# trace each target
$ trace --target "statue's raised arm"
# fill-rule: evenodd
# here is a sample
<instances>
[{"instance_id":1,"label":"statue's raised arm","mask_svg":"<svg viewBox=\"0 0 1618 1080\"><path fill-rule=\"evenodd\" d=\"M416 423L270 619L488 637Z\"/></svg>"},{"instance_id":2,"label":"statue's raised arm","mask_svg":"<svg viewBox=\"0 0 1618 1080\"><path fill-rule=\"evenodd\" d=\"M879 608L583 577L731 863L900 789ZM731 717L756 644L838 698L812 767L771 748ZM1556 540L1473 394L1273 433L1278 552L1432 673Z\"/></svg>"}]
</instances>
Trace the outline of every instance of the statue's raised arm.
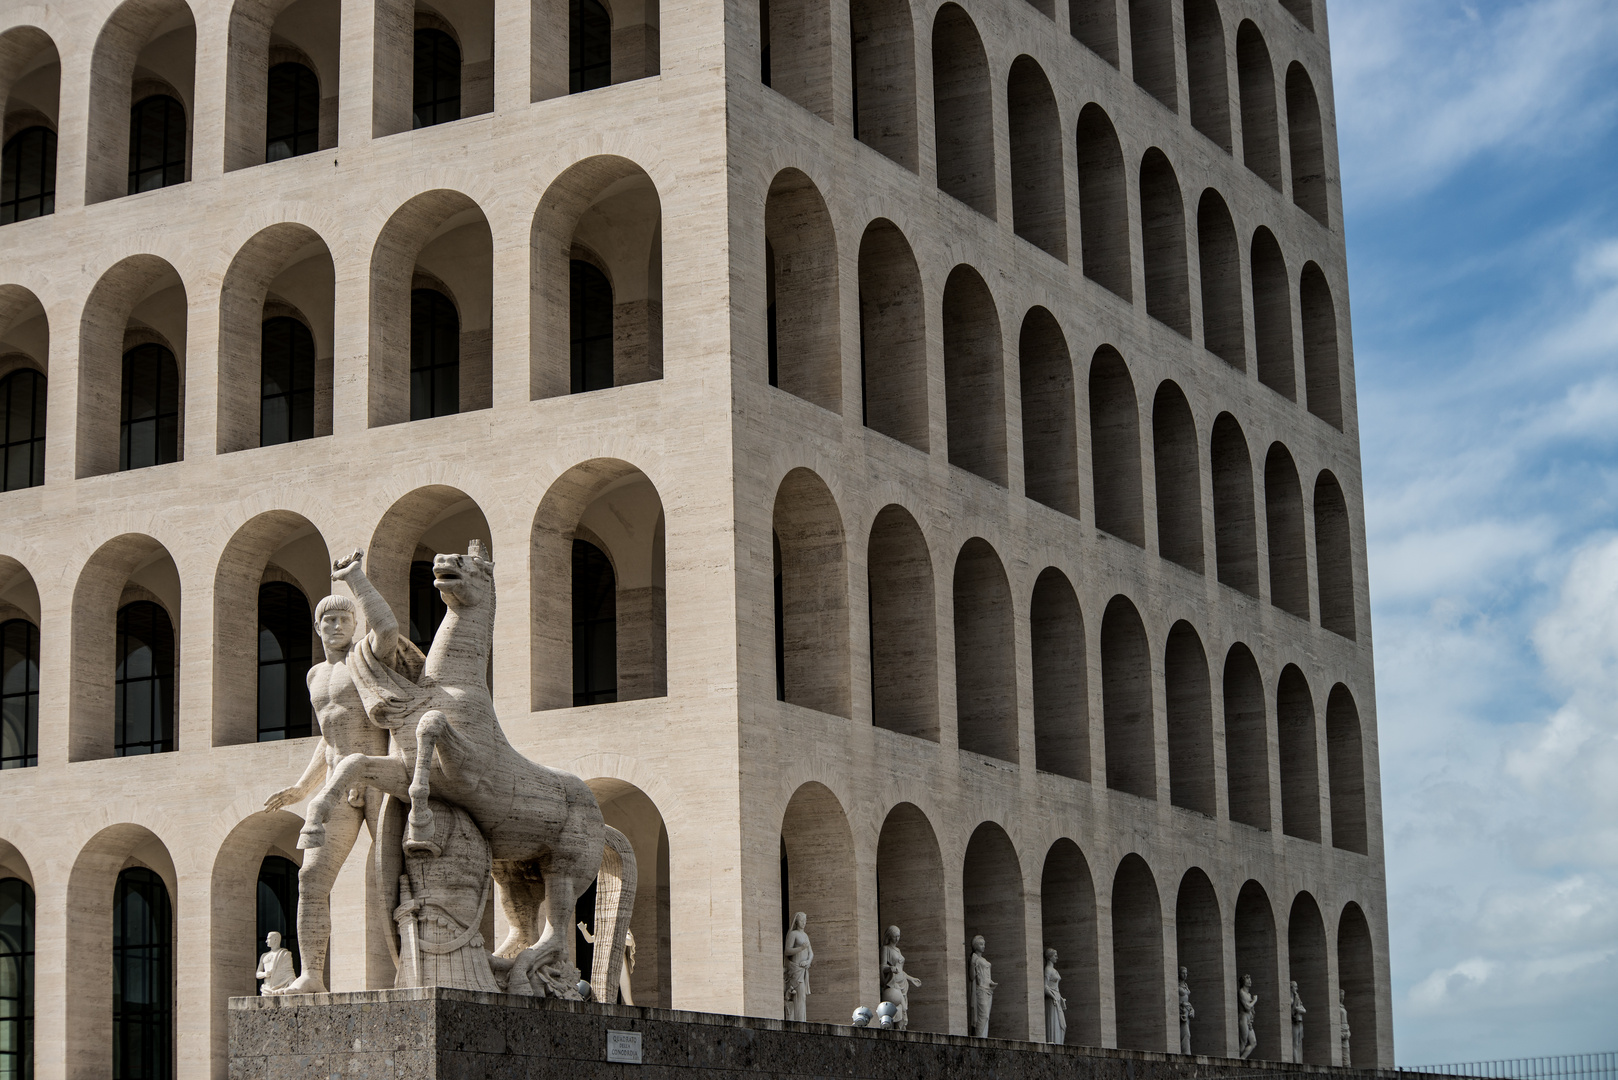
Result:
<instances>
[{"instance_id":1,"label":"statue's raised arm","mask_svg":"<svg viewBox=\"0 0 1618 1080\"><path fill-rule=\"evenodd\" d=\"M399 625L391 607L383 598L365 574L363 568L364 552L357 550L351 555L337 560L333 563L332 580L345 583L361 609L366 629L366 635L373 652L378 658L391 658L397 648Z\"/></svg>"}]
</instances>

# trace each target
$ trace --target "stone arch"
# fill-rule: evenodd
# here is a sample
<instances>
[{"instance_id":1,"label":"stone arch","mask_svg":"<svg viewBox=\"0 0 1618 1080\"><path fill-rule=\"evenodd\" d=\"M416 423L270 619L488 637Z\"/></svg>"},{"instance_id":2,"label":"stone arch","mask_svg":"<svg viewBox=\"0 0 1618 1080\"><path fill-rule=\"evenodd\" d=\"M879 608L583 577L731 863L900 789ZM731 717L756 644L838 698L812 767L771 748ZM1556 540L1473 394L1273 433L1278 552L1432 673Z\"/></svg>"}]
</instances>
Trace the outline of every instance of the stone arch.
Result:
<instances>
[{"instance_id":1,"label":"stone arch","mask_svg":"<svg viewBox=\"0 0 1618 1080\"><path fill-rule=\"evenodd\" d=\"M1126 854L1115 873L1112 890L1112 942L1114 969L1114 998L1117 1021L1117 1041L1119 1048L1162 1052L1167 1046L1166 1020L1167 986L1165 980L1161 901L1154 875L1140 854Z\"/></svg>"},{"instance_id":2,"label":"stone arch","mask_svg":"<svg viewBox=\"0 0 1618 1080\"><path fill-rule=\"evenodd\" d=\"M1030 616L1036 768L1086 782L1090 779L1088 691L1088 657L1085 628L1079 601L1069 580L1061 571L1049 566L1036 581L1030 607Z\"/></svg>"},{"instance_id":3,"label":"stone arch","mask_svg":"<svg viewBox=\"0 0 1618 1080\"><path fill-rule=\"evenodd\" d=\"M611 386L619 386L661 379L663 370L663 307L661 199L653 181L639 165L623 157L604 155L581 160L560 174L547 189L533 218L530 294L530 399L562 396L579 390L572 361L572 264L576 260L595 264L609 280L612 293L613 353Z\"/></svg>"},{"instance_id":4,"label":"stone arch","mask_svg":"<svg viewBox=\"0 0 1618 1080\"><path fill-rule=\"evenodd\" d=\"M1024 318L1018 346L1023 439L1024 484L1026 496L1076 519L1081 517L1077 453L1077 422L1073 366L1066 340L1054 316L1044 307L1032 307Z\"/></svg>"},{"instance_id":5,"label":"stone arch","mask_svg":"<svg viewBox=\"0 0 1618 1080\"><path fill-rule=\"evenodd\" d=\"M962 874L963 924L967 957L971 955L972 941L977 935L986 938L985 954L993 965L993 978L1002 986L990 1014L989 1037L1028 1040L1031 1036L1028 1008L1028 963L1025 918L1025 888L1020 860L1014 844L1001 826L990 820L978 825L966 847ZM973 993L969 982L966 993Z\"/></svg>"},{"instance_id":6,"label":"stone arch","mask_svg":"<svg viewBox=\"0 0 1618 1080\"><path fill-rule=\"evenodd\" d=\"M1187 70L1191 120L1194 127L1227 153L1232 151L1225 30L1216 0L1186 0L1184 7Z\"/></svg>"},{"instance_id":7,"label":"stone arch","mask_svg":"<svg viewBox=\"0 0 1618 1080\"><path fill-rule=\"evenodd\" d=\"M1177 966L1186 969L1195 1015L1191 1021L1191 1052L1216 1057L1232 1057L1227 1041L1227 982L1224 972L1224 925L1216 889L1202 868L1191 867L1180 880L1176 903ZM1175 982L1179 972L1173 972Z\"/></svg>"},{"instance_id":8,"label":"stone arch","mask_svg":"<svg viewBox=\"0 0 1618 1080\"><path fill-rule=\"evenodd\" d=\"M37 586L30 572L19 560L0 554L0 632L3 636L3 664L0 668L4 698L4 748L0 752L0 769L36 766L39 762L41 688L53 672L49 650L42 649L41 605Z\"/></svg>"},{"instance_id":9,"label":"stone arch","mask_svg":"<svg viewBox=\"0 0 1618 1080\"><path fill-rule=\"evenodd\" d=\"M486 215L474 200L459 191L438 189L418 194L394 211L377 238L370 265L370 350L368 358L368 425L374 428L408 421L420 413L412 386L412 294L415 288L444 286L459 318L458 412L492 407L492 334L493 276L492 236Z\"/></svg>"},{"instance_id":10,"label":"stone arch","mask_svg":"<svg viewBox=\"0 0 1618 1080\"><path fill-rule=\"evenodd\" d=\"M1256 538L1256 519L1252 465L1246 439L1239 424L1231 414L1224 412L1215 419L1210 449L1212 467L1217 575L1220 582L1255 598L1260 594Z\"/></svg>"},{"instance_id":11,"label":"stone arch","mask_svg":"<svg viewBox=\"0 0 1618 1080\"><path fill-rule=\"evenodd\" d=\"M0 1020L0 1057L10 1076L31 1076L36 1057L33 1002L39 997L38 960L39 916L34 877L23 854L9 842L0 838L0 986L4 987L8 1007Z\"/></svg>"},{"instance_id":12,"label":"stone arch","mask_svg":"<svg viewBox=\"0 0 1618 1080\"><path fill-rule=\"evenodd\" d=\"M1023 54L1012 63L1007 82L1010 163L1014 233L1064 263L1067 258L1066 200L1060 119L1056 100L1044 71L1035 59Z\"/></svg>"},{"instance_id":13,"label":"stone arch","mask_svg":"<svg viewBox=\"0 0 1618 1080\"><path fill-rule=\"evenodd\" d=\"M672 969L671 964L672 912L670 888L671 856L669 833L661 810L645 791L625 780L600 776L588 782L599 803L606 823L624 833L636 853L637 891L630 929L636 940L635 964L630 976L631 991L637 1007L672 1008ZM593 923L593 911L583 918Z\"/></svg>"},{"instance_id":14,"label":"stone arch","mask_svg":"<svg viewBox=\"0 0 1618 1080\"><path fill-rule=\"evenodd\" d=\"M861 991L857 941L859 904L852 833L845 812L835 795L822 784L813 781L799 787L786 807L780 833L787 863L785 902L781 909L789 918L799 910L807 914L809 931L816 944L809 1008L809 1021L829 1023L846 1021L847 1001L859 1000Z\"/></svg>"},{"instance_id":15,"label":"stone arch","mask_svg":"<svg viewBox=\"0 0 1618 1080\"><path fill-rule=\"evenodd\" d=\"M1273 443L1266 457L1264 482L1271 599L1274 605L1305 620L1310 619L1309 575L1302 492L1297 469L1291 454L1282 443Z\"/></svg>"},{"instance_id":16,"label":"stone arch","mask_svg":"<svg viewBox=\"0 0 1618 1080\"><path fill-rule=\"evenodd\" d=\"M1127 301L1132 300L1132 279L1126 178L1121 146L1111 119L1101 106L1091 101L1081 111L1076 128L1082 267L1085 276Z\"/></svg>"},{"instance_id":17,"label":"stone arch","mask_svg":"<svg viewBox=\"0 0 1618 1080\"><path fill-rule=\"evenodd\" d=\"M71 665L68 743L70 762L114 757L115 712L115 661L117 612L126 602L153 600L163 608L173 626L176 658L182 655L181 586L175 563L162 543L146 535L124 534L104 542L87 561L74 588L70 645ZM176 667L175 709L171 719L177 749L179 671Z\"/></svg>"},{"instance_id":18,"label":"stone arch","mask_svg":"<svg viewBox=\"0 0 1618 1080\"><path fill-rule=\"evenodd\" d=\"M496 561L496 582L502 580L498 572L500 553L494 550L490 526L480 506L461 490L447 485L429 485L414 490L397 499L378 522L366 551L365 574L394 612L401 636L419 637L416 643L425 653L431 649L431 629L437 625L411 627L424 614L420 592L412 587L412 568L439 553L466 553L474 539L484 545L487 558Z\"/></svg>"},{"instance_id":19,"label":"stone arch","mask_svg":"<svg viewBox=\"0 0 1618 1080\"><path fill-rule=\"evenodd\" d=\"M228 453L262 445L263 323L270 314L292 314L309 329L315 343L312 434L320 436L332 433L333 358L335 349L335 267L328 247L317 233L300 223L282 222L257 232L237 253L225 275L220 294L217 452Z\"/></svg>"},{"instance_id":20,"label":"stone arch","mask_svg":"<svg viewBox=\"0 0 1618 1080\"><path fill-rule=\"evenodd\" d=\"M1319 103L1311 78L1301 63L1293 62L1288 69L1286 79L1286 102L1294 202L1324 226L1330 227L1328 212L1328 193L1324 149L1324 134Z\"/></svg>"},{"instance_id":21,"label":"stone arch","mask_svg":"<svg viewBox=\"0 0 1618 1080\"><path fill-rule=\"evenodd\" d=\"M186 179L191 167L191 122L195 109L192 70L183 60L195 57L196 31L195 16L185 0L125 0L111 15L98 33L91 60L86 159L86 203L97 203L129 194L129 157L130 109L150 91L176 94L186 113Z\"/></svg>"},{"instance_id":22,"label":"stone arch","mask_svg":"<svg viewBox=\"0 0 1618 1080\"><path fill-rule=\"evenodd\" d=\"M1167 717L1171 804L1212 817L1216 816L1211 685L1207 657L1199 635L1190 623L1180 620L1172 626L1165 648L1165 698Z\"/></svg>"},{"instance_id":23,"label":"stone arch","mask_svg":"<svg viewBox=\"0 0 1618 1080\"><path fill-rule=\"evenodd\" d=\"M1249 169L1280 192L1283 185L1274 70L1269 51L1261 33L1251 20L1244 20L1237 29L1237 54L1243 145L1243 160Z\"/></svg>"},{"instance_id":24,"label":"stone arch","mask_svg":"<svg viewBox=\"0 0 1618 1080\"><path fill-rule=\"evenodd\" d=\"M1307 29L1312 31L1315 29L1313 12L1313 0L1280 0L1282 6Z\"/></svg>"},{"instance_id":25,"label":"stone arch","mask_svg":"<svg viewBox=\"0 0 1618 1080\"><path fill-rule=\"evenodd\" d=\"M319 150L336 146L340 36L340 20L324 17L309 10L291 11L293 0L236 0L231 9L228 30L225 113L225 168L227 172L264 163L268 158L267 128L269 72L278 50L295 49L320 82Z\"/></svg>"},{"instance_id":26,"label":"stone arch","mask_svg":"<svg viewBox=\"0 0 1618 1080\"><path fill-rule=\"evenodd\" d=\"M1234 921L1235 978L1238 989L1244 976L1252 976L1252 991L1258 998L1254 1020L1257 1045L1250 1057L1256 1060L1284 1060L1283 1045L1290 1042L1290 1034L1283 1032L1282 1017L1288 1014L1287 1002L1282 999L1276 927L1270 900L1264 888L1257 881L1249 880L1242 886L1237 899Z\"/></svg>"},{"instance_id":27,"label":"stone arch","mask_svg":"<svg viewBox=\"0 0 1618 1080\"><path fill-rule=\"evenodd\" d=\"M0 34L0 143L2 155L22 154L27 143L39 146L39 170L25 189L21 182L5 204L0 204L0 225L54 213L57 182L57 147L61 70L60 54L49 34L34 26L15 26ZM26 175L18 172L19 182Z\"/></svg>"},{"instance_id":28,"label":"stone arch","mask_svg":"<svg viewBox=\"0 0 1618 1080\"><path fill-rule=\"evenodd\" d=\"M1337 321L1332 294L1323 272L1315 262L1309 262L1304 267L1300 280L1306 399L1308 410L1340 431L1344 428Z\"/></svg>"},{"instance_id":29,"label":"stone arch","mask_svg":"<svg viewBox=\"0 0 1618 1080\"><path fill-rule=\"evenodd\" d=\"M447 35L460 52L460 92L457 119L489 113L493 108L493 64L495 16L493 0L381 0L375 5L374 62L372 66L372 135L377 137L410 131L419 122L414 110L416 31L435 30ZM565 35L558 34L562 47L566 48ZM561 12L561 25L566 25L566 11Z\"/></svg>"},{"instance_id":30,"label":"stone arch","mask_svg":"<svg viewBox=\"0 0 1618 1080\"><path fill-rule=\"evenodd\" d=\"M66 956L74 958L65 968L65 1072L72 1076L111 1076L113 1035L113 904L117 877L122 870L135 865L152 870L161 878L170 899L171 911L178 907L178 882L174 862L164 842L144 825L118 822L97 832L76 854L67 882L67 908L74 916L67 920Z\"/></svg>"},{"instance_id":31,"label":"stone arch","mask_svg":"<svg viewBox=\"0 0 1618 1080\"><path fill-rule=\"evenodd\" d=\"M997 552L982 538L972 538L963 545L955 564L953 594L957 727L957 743L962 750L1012 762L1018 761L1017 694L1012 598L1008 578Z\"/></svg>"},{"instance_id":32,"label":"stone arch","mask_svg":"<svg viewBox=\"0 0 1618 1080\"><path fill-rule=\"evenodd\" d=\"M1237 642L1227 651L1222 682L1229 813L1233 821L1266 831L1271 829L1270 764L1269 725L1266 696L1262 678L1252 653L1244 643Z\"/></svg>"},{"instance_id":33,"label":"stone arch","mask_svg":"<svg viewBox=\"0 0 1618 1080\"><path fill-rule=\"evenodd\" d=\"M1380 1061L1380 1026L1375 949L1369 923L1358 903L1351 902L1345 905L1339 918L1337 934L1337 966L1340 986L1344 993L1352 1033L1350 1047L1353 1061L1341 1063L1358 1068L1375 1068Z\"/></svg>"},{"instance_id":34,"label":"stone arch","mask_svg":"<svg viewBox=\"0 0 1618 1080\"><path fill-rule=\"evenodd\" d=\"M821 478L806 468L789 471L776 493L773 521L779 588L777 610L778 663L782 665L779 684L785 687L783 701L843 717L851 716L847 564L843 524L835 499Z\"/></svg>"},{"instance_id":35,"label":"stone arch","mask_svg":"<svg viewBox=\"0 0 1618 1080\"><path fill-rule=\"evenodd\" d=\"M861 141L912 172L918 171L914 27L910 6L897 0L854 0L850 5L850 41L854 134Z\"/></svg>"},{"instance_id":36,"label":"stone arch","mask_svg":"<svg viewBox=\"0 0 1618 1080\"><path fill-rule=\"evenodd\" d=\"M770 186L765 207L769 337L771 384L833 412L841 410L841 351L839 339L838 259L835 232L824 200L810 178L794 168L779 172Z\"/></svg>"},{"instance_id":37,"label":"stone arch","mask_svg":"<svg viewBox=\"0 0 1618 1080\"><path fill-rule=\"evenodd\" d=\"M648 475L626 461L602 458L577 464L554 481L536 510L529 553L531 707L536 711L570 707L573 702L574 609L572 583L574 540L585 539L605 552L615 570L617 702L667 695L665 512L660 494Z\"/></svg>"},{"instance_id":38,"label":"stone arch","mask_svg":"<svg viewBox=\"0 0 1618 1080\"><path fill-rule=\"evenodd\" d=\"M47 443L47 409L49 388L50 326L44 308L32 291L18 285L0 285L0 406L7 418L0 425L0 492L44 484Z\"/></svg>"},{"instance_id":39,"label":"stone arch","mask_svg":"<svg viewBox=\"0 0 1618 1080\"><path fill-rule=\"evenodd\" d=\"M1321 626L1353 641L1356 637L1355 594L1350 519L1342 487L1330 471L1323 471L1316 479L1313 502L1316 550L1316 570Z\"/></svg>"},{"instance_id":40,"label":"stone arch","mask_svg":"<svg viewBox=\"0 0 1618 1080\"><path fill-rule=\"evenodd\" d=\"M1140 177L1140 208L1145 270L1145 287L1148 314L1189 339L1192 332L1184 207L1179 184L1174 169L1162 151L1153 146L1142 158Z\"/></svg>"},{"instance_id":41,"label":"stone arch","mask_svg":"<svg viewBox=\"0 0 1618 1080\"><path fill-rule=\"evenodd\" d=\"M1095 884L1088 863L1076 843L1064 837L1053 843L1046 853L1041 876L1041 960L1045 948L1056 948L1062 977L1061 992L1067 1000L1067 1045L1102 1046L1099 941Z\"/></svg>"},{"instance_id":42,"label":"stone arch","mask_svg":"<svg viewBox=\"0 0 1618 1080\"><path fill-rule=\"evenodd\" d=\"M956 3L944 3L935 17L932 34L932 55L937 173L939 189L989 218L996 217L993 114L988 62L982 39L970 16Z\"/></svg>"},{"instance_id":43,"label":"stone arch","mask_svg":"<svg viewBox=\"0 0 1618 1080\"><path fill-rule=\"evenodd\" d=\"M1092 360L1088 379L1090 418L1091 461L1096 527L1119 538L1144 548L1145 542L1138 404L1132 379L1123 357L1112 346L1099 347Z\"/></svg>"},{"instance_id":44,"label":"stone arch","mask_svg":"<svg viewBox=\"0 0 1618 1080\"><path fill-rule=\"evenodd\" d=\"M82 478L115 472L120 469L119 443L121 396L105 392L108 386L122 386L125 347L148 342L161 343L173 353L180 374L177 444L181 460L184 455L185 376L188 311L187 289L170 263L152 254L127 257L102 274L87 299L81 319L77 414L76 476Z\"/></svg>"},{"instance_id":45,"label":"stone arch","mask_svg":"<svg viewBox=\"0 0 1618 1080\"><path fill-rule=\"evenodd\" d=\"M1155 800L1157 793L1151 655L1144 625L1134 604L1121 594L1111 599L1104 615L1101 634L1105 755L1107 787Z\"/></svg>"},{"instance_id":46,"label":"stone arch","mask_svg":"<svg viewBox=\"0 0 1618 1080\"><path fill-rule=\"evenodd\" d=\"M1351 692L1340 682L1332 688L1327 701L1326 725L1332 840L1335 847L1367 856L1369 835L1366 811L1366 770L1363 735L1358 710Z\"/></svg>"},{"instance_id":47,"label":"stone arch","mask_svg":"<svg viewBox=\"0 0 1618 1080\"><path fill-rule=\"evenodd\" d=\"M1255 346L1259 381L1291 401L1296 401L1296 365L1292 328L1292 299L1286 262L1278 243L1269 229L1261 226L1254 233L1250 251L1253 295Z\"/></svg>"},{"instance_id":48,"label":"stone arch","mask_svg":"<svg viewBox=\"0 0 1618 1080\"><path fill-rule=\"evenodd\" d=\"M876 219L866 227L859 249L859 317L863 423L868 427L926 453L928 449L928 381L923 287L914 253L902 232L888 219Z\"/></svg>"},{"instance_id":49,"label":"stone arch","mask_svg":"<svg viewBox=\"0 0 1618 1080\"><path fill-rule=\"evenodd\" d=\"M1303 1062L1316 1065L1331 1065L1333 1061L1333 1034L1336 1028L1335 1002L1331 1002L1326 932L1319 906L1310 892L1300 892L1294 899L1288 918L1288 952L1290 981L1297 983L1301 1000L1314 1016L1314 1022L1304 1024Z\"/></svg>"},{"instance_id":50,"label":"stone arch","mask_svg":"<svg viewBox=\"0 0 1618 1080\"><path fill-rule=\"evenodd\" d=\"M1318 843L1321 839L1320 791L1315 706L1307 680L1297 666L1289 664L1282 671L1277 686L1277 723L1281 786L1283 831L1288 835Z\"/></svg>"},{"instance_id":51,"label":"stone arch","mask_svg":"<svg viewBox=\"0 0 1618 1080\"><path fill-rule=\"evenodd\" d=\"M946 407L950 463L1004 487L1008 481L1004 394L1003 349L1000 321L991 292L976 268L961 263L949 275L943 296L942 317Z\"/></svg>"},{"instance_id":52,"label":"stone arch","mask_svg":"<svg viewBox=\"0 0 1618 1080\"><path fill-rule=\"evenodd\" d=\"M764 83L823 120L833 120L832 58L833 52L831 5L813 0L761 0L762 44L766 52Z\"/></svg>"},{"instance_id":53,"label":"stone arch","mask_svg":"<svg viewBox=\"0 0 1618 1080\"><path fill-rule=\"evenodd\" d=\"M959 975L952 977L948 945L943 862L935 831L924 812L911 803L901 802L888 811L880 830L876 861L876 889L880 934L885 935L888 927L899 926L906 971L922 981L911 989L908 1001L910 1030L949 1033L951 987L958 984Z\"/></svg>"},{"instance_id":54,"label":"stone arch","mask_svg":"<svg viewBox=\"0 0 1618 1080\"><path fill-rule=\"evenodd\" d=\"M1152 420L1157 513L1158 548L1161 556L1198 573L1204 572L1200 459L1195 421L1184 393L1175 382L1166 381L1159 386L1154 400Z\"/></svg>"},{"instance_id":55,"label":"stone arch","mask_svg":"<svg viewBox=\"0 0 1618 1080\"><path fill-rule=\"evenodd\" d=\"M1171 0L1127 0L1132 48L1132 66L1134 81L1172 112L1178 112L1178 92L1174 48L1174 31Z\"/></svg>"},{"instance_id":56,"label":"stone arch","mask_svg":"<svg viewBox=\"0 0 1618 1080\"><path fill-rule=\"evenodd\" d=\"M1115 68L1119 68L1119 53L1117 0L1069 0L1070 30L1073 37Z\"/></svg>"},{"instance_id":57,"label":"stone arch","mask_svg":"<svg viewBox=\"0 0 1618 1080\"><path fill-rule=\"evenodd\" d=\"M239 527L224 548L214 576L213 609L212 745L221 746L255 742L258 736L256 679L259 630L259 588L272 566L303 593L311 612L330 591L331 554L318 529L301 515L284 509L262 513Z\"/></svg>"},{"instance_id":58,"label":"stone arch","mask_svg":"<svg viewBox=\"0 0 1618 1080\"><path fill-rule=\"evenodd\" d=\"M879 512L872 524L867 551L871 671L872 717L874 726L939 742L937 651L938 646L934 570L926 539L912 515L900 505L889 505Z\"/></svg>"},{"instance_id":59,"label":"stone arch","mask_svg":"<svg viewBox=\"0 0 1618 1080\"><path fill-rule=\"evenodd\" d=\"M1198 238L1203 314L1203 337L1205 347L1238 370L1246 371L1246 345L1242 293L1241 257L1233 219L1224 198L1211 187L1202 194L1198 211Z\"/></svg>"}]
</instances>

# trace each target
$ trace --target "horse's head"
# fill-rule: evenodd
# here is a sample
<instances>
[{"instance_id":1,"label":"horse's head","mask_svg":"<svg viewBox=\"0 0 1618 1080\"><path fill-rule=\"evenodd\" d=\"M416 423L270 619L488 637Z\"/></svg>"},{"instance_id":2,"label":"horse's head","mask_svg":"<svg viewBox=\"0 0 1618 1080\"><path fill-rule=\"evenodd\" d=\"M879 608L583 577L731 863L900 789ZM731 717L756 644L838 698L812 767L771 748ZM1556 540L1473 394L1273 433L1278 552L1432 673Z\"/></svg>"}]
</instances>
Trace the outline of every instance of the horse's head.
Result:
<instances>
[{"instance_id":1,"label":"horse's head","mask_svg":"<svg viewBox=\"0 0 1618 1080\"><path fill-rule=\"evenodd\" d=\"M494 598L493 561L486 558L484 546L479 540L472 540L467 554L436 554L433 563L434 585L450 609L460 610L492 603Z\"/></svg>"}]
</instances>

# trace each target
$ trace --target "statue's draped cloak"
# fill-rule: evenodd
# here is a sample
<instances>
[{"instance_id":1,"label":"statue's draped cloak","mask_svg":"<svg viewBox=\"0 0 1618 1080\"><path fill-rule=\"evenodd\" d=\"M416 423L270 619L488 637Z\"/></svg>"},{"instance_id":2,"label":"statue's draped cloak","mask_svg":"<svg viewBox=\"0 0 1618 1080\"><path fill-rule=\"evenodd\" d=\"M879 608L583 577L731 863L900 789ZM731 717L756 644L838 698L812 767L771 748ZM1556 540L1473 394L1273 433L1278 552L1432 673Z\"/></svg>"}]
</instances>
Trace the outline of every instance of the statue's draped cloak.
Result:
<instances>
[{"instance_id":1,"label":"statue's draped cloak","mask_svg":"<svg viewBox=\"0 0 1618 1080\"><path fill-rule=\"evenodd\" d=\"M359 693L369 719L375 726L391 731L396 730L408 720L423 713L430 696L431 685L424 676L425 654L403 634L396 635L393 655L385 660L377 655L371 634L367 633L351 648L348 659L350 675Z\"/></svg>"}]
</instances>

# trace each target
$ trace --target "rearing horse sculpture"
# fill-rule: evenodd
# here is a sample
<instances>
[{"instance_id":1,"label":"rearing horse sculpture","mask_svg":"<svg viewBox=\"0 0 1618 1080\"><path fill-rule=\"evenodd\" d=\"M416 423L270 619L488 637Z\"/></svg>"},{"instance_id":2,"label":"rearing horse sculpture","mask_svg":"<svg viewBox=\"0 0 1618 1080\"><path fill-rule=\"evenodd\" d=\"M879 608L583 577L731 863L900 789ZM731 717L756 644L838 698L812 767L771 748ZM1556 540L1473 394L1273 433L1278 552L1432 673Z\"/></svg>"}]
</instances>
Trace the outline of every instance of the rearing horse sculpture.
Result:
<instances>
[{"instance_id":1,"label":"rearing horse sculpture","mask_svg":"<svg viewBox=\"0 0 1618 1080\"><path fill-rule=\"evenodd\" d=\"M465 809L487 839L510 933L495 954L512 960L510 988L519 993L542 980L553 994L577 996L567 975L577 899L598 876L596 927L612 945L596 951L591 980L594 997L608 1002L616 988L635 891L635 855L624 834L606 825L594 794L578 776L533 763L510 745L495 715L487 681L495 608L493 565L476 540L466 555L436 554L433 564L434 583L448 609L416 677L357 645L349 665L372 722L391 731L390 752L385 758L355 754L342 759L310 802L298 847L313 848L324 844L326 817L351 788L369 786L410 804L404 851L436 856L429 796ZM381 600L357 566L342 576L358 598ZM383 862L382 882L398 881ZM339 570L362 559L358 553L338 564ZM404 641L400 645L417 658L421 653Z\"/></svg>"}]
</instances>

